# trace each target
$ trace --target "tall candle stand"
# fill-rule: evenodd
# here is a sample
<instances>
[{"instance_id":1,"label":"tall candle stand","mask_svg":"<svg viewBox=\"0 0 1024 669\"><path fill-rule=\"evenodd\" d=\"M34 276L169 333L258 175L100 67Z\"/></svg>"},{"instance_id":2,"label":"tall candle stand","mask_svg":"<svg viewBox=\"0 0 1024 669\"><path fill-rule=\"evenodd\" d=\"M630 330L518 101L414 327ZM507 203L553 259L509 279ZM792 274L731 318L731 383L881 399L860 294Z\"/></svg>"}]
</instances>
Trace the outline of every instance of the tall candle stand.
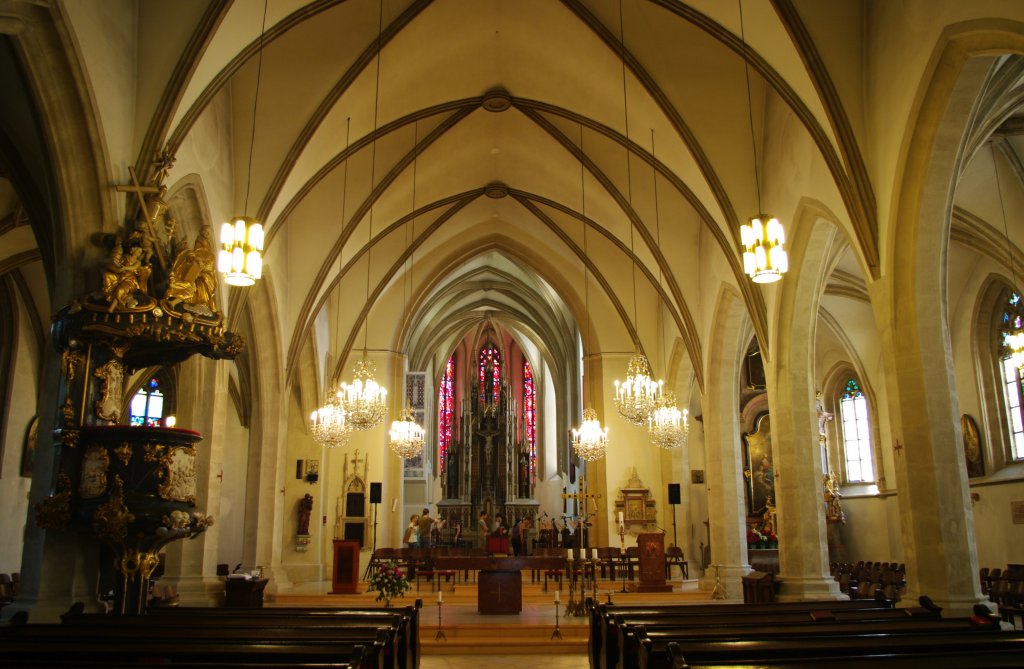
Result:
<instances>
[{"instance_id":1,"label":"tall candle stand","mask_svg":"<svg viewBox=\"0 0 1024 669\"><path fill-rule=\"evenodd\" d=\"M719 568L719 564L714 565L715 571L715 585L711 597L712 600L724 600L728 597L726 588L720 579Z\"/></svg>"},{"instance_id":2,"label":"tall candle stand","mask_svg":"<svg viewBox=\"0 0 1024 669\"><path fill-rule=\"evenodd\" d=\"M556 591L554 600L555 610L555 619L556 623L555 628L550 638L562 640L563 638L559 625L559 612L560 596L559 591Z\"/></svg>"},{"instance_id":3,"label":"tall candle stand","mask_svg":"<svg viewBox=\"0 0 1024 669\"><path fill-rule=\"evenodd\" d=\"M442 614L443 598L440 590L439 589L437 598L438 616L438 628L435 637L435 641L443 639L447 641L447 638L442 628Z\"/></svg>"}]
</instances>

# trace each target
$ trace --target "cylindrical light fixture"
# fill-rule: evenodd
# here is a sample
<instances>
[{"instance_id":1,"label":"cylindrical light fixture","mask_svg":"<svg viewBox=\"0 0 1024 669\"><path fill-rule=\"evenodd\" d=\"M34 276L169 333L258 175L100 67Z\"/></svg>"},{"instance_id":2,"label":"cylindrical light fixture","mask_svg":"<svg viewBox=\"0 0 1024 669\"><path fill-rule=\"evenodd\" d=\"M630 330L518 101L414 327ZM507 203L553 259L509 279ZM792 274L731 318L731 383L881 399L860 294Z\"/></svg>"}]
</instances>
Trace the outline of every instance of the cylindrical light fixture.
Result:
<instances>
[{"instance_id":1,"label":"cylindrical light fixture","mask_svg":"<svg viewBox=\"0 0 1024 669\"><path fill-rule=\"evenodd\" d=\"M788 255L784 249L785 235L783 227L777 218L763 215L750 219L748 224L741 226L741 242L743 246L743 254L744 272L748 274L755 283L771 283L779 280L784 273L788 271Z\"/></svg>"},{"instance_id":2,"label":"cylindrical light fixture","mask_svg":"<svg viewBox=\"0 0 1024 669\"><path fill-rule=\"evenodd\" d=\"M252 286L262 275L264 240L263 226L256 220L239 215L233 222L224 222L221 231L221 249L218 256L218 271L225 275L225 283L235 286Z\"/></svg>"}]
</instances>

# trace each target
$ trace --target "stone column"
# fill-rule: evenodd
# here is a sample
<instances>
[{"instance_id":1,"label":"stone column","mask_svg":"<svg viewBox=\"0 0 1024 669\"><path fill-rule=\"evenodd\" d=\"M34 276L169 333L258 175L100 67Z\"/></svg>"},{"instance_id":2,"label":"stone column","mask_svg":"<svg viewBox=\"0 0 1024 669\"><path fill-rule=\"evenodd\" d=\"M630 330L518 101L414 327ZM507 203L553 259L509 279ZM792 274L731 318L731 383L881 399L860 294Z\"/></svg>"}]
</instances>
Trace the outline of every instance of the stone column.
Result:
<instances>
[{"instance_id":1,"label":"stone column","mask_svg":"<svg viewBox=\"0 0 1024 669\"><path fill-rule=\"evenodd\" d=\"M730 600L742 598L742 576L750 571L746 550L745 511L738 404L739 400L739 364L749 334L740 297L727 289L721 293L714 321L716 325L708 352L707 383L701 405L704 409L704 426L706 457L706 476L712 565L718 565L718 574ZM710 567L701 580L702 590L715 587L715 567Z\"/></svg>"},{"instance_id":2,"label":"stone column","mask_svg":"<svg viewBox=\"0 0 1024 669\"><path fill-rule=\"evenodd\" d=\"M215 573L218 560L219 529L217 521L220 510L225 416L227 408L227 381L230 362L209 360L201 357L193 357L180 365L178 384L177 427L198 431L204 439L197 446L197 510L214 518L214 524L193 540L174 542L166 547L167 559L165 576L158 585L171 586L177 591L182 605L212 606L223 599L224 585Z\"/></svg>"}]
</instances>

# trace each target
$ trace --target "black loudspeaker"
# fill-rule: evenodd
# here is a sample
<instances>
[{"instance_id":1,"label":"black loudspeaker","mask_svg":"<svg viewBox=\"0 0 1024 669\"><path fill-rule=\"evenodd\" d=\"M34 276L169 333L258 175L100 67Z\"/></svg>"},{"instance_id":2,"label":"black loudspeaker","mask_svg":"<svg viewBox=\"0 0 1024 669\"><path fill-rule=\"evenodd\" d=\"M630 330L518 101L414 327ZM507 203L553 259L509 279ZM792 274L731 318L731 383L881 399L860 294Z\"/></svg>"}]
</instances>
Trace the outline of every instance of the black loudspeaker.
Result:
<instances>
[{"instance_id":1,"label":"black loudspeaker","mask_svg":"<svg viewBox=\"0 0 1024 669\"><path fill-rule=\"evenodd\" d=\"M671 505L676 505L681 504L681 499L680 484L676 483L670 483L668 486L668 503Z\"/></svg>"},{"instance_id":2,"label":"black loudspeaker","mask_svg":"<svg viewBox=\"0 0 1024 669\"><path fill-rule=\"evenodd\" d=\"M377 504L381 503L382 499L382 482L371 482L370 487L370 504Z\"/></svg>"}]
</instances>

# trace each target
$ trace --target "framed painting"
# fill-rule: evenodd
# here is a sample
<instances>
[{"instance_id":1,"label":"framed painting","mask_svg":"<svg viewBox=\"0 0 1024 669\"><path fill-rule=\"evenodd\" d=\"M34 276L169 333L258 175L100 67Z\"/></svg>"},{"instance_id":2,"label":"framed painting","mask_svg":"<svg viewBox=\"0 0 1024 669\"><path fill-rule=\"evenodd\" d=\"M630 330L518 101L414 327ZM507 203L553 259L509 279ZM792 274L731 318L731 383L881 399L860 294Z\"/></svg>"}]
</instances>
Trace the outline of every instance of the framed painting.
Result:
<instances>
[{"instance_id":1,"label":"framed painting","mask_svg":"<svg viewBox=\"0 0 1024 669\"><path fill-rule=\"evenodd\" d=\"M975 477L984 476L985 472L979 430L973 418L967 414L963 414L961 418L961 424L963 436L966 466L969 477Z\"/></svg>"},{"instance_id":2,"label":"framed painting","mask_svg":"<svg viewBox=\"0 0 1024 669\"><path fill-rule=\"evenodd\" d=\"M37 441L39 417L36 414L31 420L26 430L23 445L20 476L31 478Z\"/></svg>"},{"instance_id":3,"label":"framed painting","mask_svg":"<svg viewBox=\"0 0 1024 669\"><path fill-rule=\"evenodd\" d=\"M758 416L754 422L754 429L743 436L746 469L744 473L747 483L748 516L760 516L764 514L769 500L775 501L774 475L774 465L772 455L770 416L767 411Z\"/></svg>"}]
</instances>

